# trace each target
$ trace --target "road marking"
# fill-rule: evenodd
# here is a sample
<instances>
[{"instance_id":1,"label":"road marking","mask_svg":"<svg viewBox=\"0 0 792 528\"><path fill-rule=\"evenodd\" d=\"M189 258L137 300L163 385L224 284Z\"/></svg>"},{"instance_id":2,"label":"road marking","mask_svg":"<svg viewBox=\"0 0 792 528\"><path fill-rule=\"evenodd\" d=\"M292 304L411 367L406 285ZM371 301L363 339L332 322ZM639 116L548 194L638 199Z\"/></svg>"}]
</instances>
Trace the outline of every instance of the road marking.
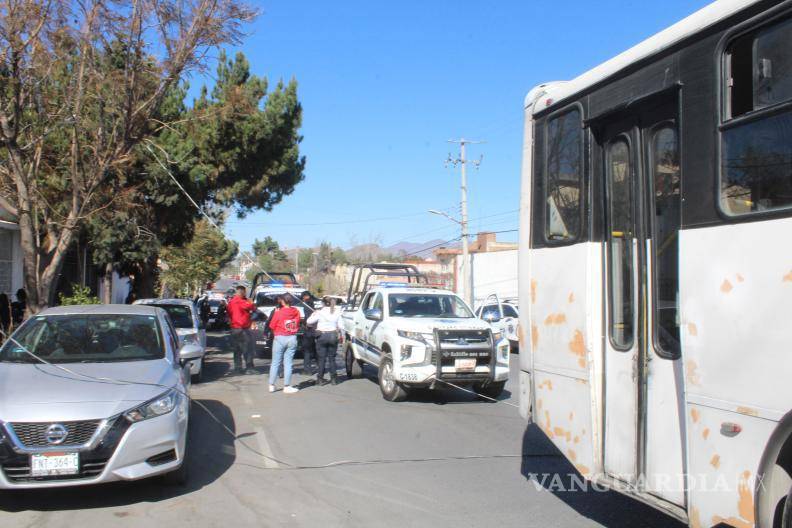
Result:
<instances>
[{"instance_id":1,"label":"road marking","mask_svg":"<svg viewBox=\"0 0 792 528\"><path fill-rule=\"evenodd\" d=\"M257 427L259 428L255 428L257 441L259 445L260 451L265 456L263 457L265 467L270 468L278 468L279 464L272 459L273 454L264 431L263 428Z\"/></svg>"}]
</instances>

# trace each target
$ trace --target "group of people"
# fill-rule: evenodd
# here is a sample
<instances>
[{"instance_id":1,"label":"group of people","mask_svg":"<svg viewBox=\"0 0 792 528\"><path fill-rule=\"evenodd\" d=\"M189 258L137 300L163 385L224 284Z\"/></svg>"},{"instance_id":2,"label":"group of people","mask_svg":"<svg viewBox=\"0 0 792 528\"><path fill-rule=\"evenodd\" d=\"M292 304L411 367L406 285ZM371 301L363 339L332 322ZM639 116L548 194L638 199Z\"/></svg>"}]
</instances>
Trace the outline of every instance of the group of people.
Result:
<instances>
[{"instance_id":1,"label":"group of people","mask_svg":"<svg viewBox=\"0 0 792 528\"><path fill-rule=\"evenodd\" d=\"M283 392L287 394L297 393L299 389L292 385L293 361L298 345L297 333L303 328L302 346L304 355L303 371L308 374L314 374L311 365L315 355L317 364L316 381L317 385L337 384L336 354L339 343L343 343L341 309L336 307L335 299L324 297L322 309L315 310L311 302L312 296L306 291L300 301L304 315L293 305L296 299L290 294L281 295L278 299L278 306L269 317L266 323L273 334L272 351L272 360L269 373L269 392L275 392L279 372L282 366L284 382ZM251 330L253 322L259 313L254 303L247 299L245 286L238 286L234 297L228 302L227 309L230 323L234 353L235 372L254 374L253 361L255 353L255 338ZM326 370L331 380L324 379Z\"/></svg>"},{"instance_id":2,"label":"group of people","mask_svg":"<svg viewBox=\"0 0 792 528\"><path fill-rule=\"evenodd\" d=\"M27 308L27 295L25 289L19 289L16 293L16 301L12 302L6 293L0 293L0 329L5 334L10 334L13 329L22 323L25 317L25 313ZM0 342L3 342L3 336L0 334Z\"/></svg>"}]
</instances>

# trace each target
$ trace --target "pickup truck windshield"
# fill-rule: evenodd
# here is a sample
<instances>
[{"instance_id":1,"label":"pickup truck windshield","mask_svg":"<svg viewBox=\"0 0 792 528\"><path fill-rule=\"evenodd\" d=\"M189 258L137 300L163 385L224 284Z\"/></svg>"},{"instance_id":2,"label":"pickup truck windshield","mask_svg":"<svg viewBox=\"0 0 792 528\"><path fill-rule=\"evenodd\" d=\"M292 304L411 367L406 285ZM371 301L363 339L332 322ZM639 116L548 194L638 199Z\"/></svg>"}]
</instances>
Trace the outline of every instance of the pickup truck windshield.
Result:
<instances>
[{"instance_id":1,"label":"pickup truck windshield","mask_svg":"<svg viewBox=\"0 0 792 528\"><path fill-rule=\"evenodd\" d=\"M165 354L158 323L155 316L114 314L90 315L66 315L34 316L14 334L14 340L35 355L51 363L100 363L163 359ZM38 362L16 343L8 339L0 351L0 362L28 363Z\"/></svg>"},{"instance_id":2,"label":"pickup truck windshield","mask_svg":"<svg viewBox=\"0 0 792 528\"><path fill-rule=\"evenodd\" d=\"M389 316L396 317L437 318L473 318L473 314L460 298L454 295L444 294L390 294L388 298Z\"/></svg>"}]
</instances>

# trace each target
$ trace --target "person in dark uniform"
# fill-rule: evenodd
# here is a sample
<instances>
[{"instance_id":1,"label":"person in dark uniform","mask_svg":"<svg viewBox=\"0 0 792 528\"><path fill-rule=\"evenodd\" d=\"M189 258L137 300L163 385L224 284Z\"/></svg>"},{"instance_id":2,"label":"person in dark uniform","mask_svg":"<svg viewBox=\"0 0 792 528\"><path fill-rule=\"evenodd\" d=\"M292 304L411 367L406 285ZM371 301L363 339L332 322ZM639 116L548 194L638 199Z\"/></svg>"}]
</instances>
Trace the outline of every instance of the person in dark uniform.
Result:
<instances>
[{"instance_id":1,"label":"person in dark uniform","mask_svg":"<svg viewBox=\"0 0 792 528\"><path fill-rule=\"evenodd\" d=\"M307 291L302 293L300 306L304 309L304 324L302 342L302 347L304 359L303 362L303 374L312 375L315 371L312 364L316 355L316 341L317 335L316 328L316 324L308 324L307 320L314 312L312 295Z\"/></svg>"}]
</instances>

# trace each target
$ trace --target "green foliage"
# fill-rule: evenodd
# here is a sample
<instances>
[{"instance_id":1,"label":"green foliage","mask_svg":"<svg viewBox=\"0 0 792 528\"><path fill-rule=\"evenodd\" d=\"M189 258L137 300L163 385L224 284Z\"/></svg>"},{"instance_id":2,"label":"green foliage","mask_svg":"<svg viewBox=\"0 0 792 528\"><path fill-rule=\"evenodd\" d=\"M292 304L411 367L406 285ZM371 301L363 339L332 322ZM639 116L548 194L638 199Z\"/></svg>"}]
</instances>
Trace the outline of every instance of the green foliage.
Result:
<instances>
[{"instance_id":1,"label":"green foliage","mask_svg":"<svg viewBox=\"0 0 792 528\"><path fill-rule=\"evenodd\" d=\"M246 278L250 281L263 269L268 272L288 272L293 270L293 260L289 258L287 254L281 250L278 242L274 240L271 236L267 236L263 241L255 240L252 246L254 259L257 265L248 271Z\"/></svg>"},{"instance_id":2,"label":"green foliage","mask_svg":"<svg viewBox=\"0 0 792 528\"><path fill-rule=\"evenodd\" d=\"M72 295L66 296L61 293L60 296L60 305L77 305L100 304L100 300L96 297L92 295L91 289L87 286L82 286L78 284L72 284Z\"/></svg>"},{"instance_id":3,"label":"green foliage","mask_svg":"<svg viewBox=\"0 0 792 528\"><path fill-rule=\"evenodd\" d=\"M222 268L236 257L238 250L238 245L234 242L228 240L205 219L196 223L195 231L191 240L182 246L164 248L161 255L164 262L164 268L161 279L164 285L171 289L173 293L193 296L207 283L216 280Z\"/></svg>"},{"instance_id":4,"label":"green foliage","mask_svg":"<svg viewBox=\"0 0 792 528\"><path fill-rule=\"evenodd\" d=\"M215 84L210 93L206 86L190 108L184 102L188 88L185 84L172 88L164 99L157 118L163 125L153 131L152 139L136 146L132 168L108 190L116 197L116 206L93 219L88 229L96 263L102 265L109 263L122 272L133 273L147 257L158 254L162 248L168 246L170 259L175 259L172 247L180 247L190 241L200 214L175 183L171 175L184 187L187 193L219 220L221 215L212 212L227 208L235 209L240 218L255 209L270 210L302 180L305 160L299 153L302 108L297 98L297 82L280 83L268 94L268 80L251 75L248 61L241 52L231 61L221 52ZM287 258L278 248L261 262L265 269L288 269Z\"/></svg>"}]
</instances>

